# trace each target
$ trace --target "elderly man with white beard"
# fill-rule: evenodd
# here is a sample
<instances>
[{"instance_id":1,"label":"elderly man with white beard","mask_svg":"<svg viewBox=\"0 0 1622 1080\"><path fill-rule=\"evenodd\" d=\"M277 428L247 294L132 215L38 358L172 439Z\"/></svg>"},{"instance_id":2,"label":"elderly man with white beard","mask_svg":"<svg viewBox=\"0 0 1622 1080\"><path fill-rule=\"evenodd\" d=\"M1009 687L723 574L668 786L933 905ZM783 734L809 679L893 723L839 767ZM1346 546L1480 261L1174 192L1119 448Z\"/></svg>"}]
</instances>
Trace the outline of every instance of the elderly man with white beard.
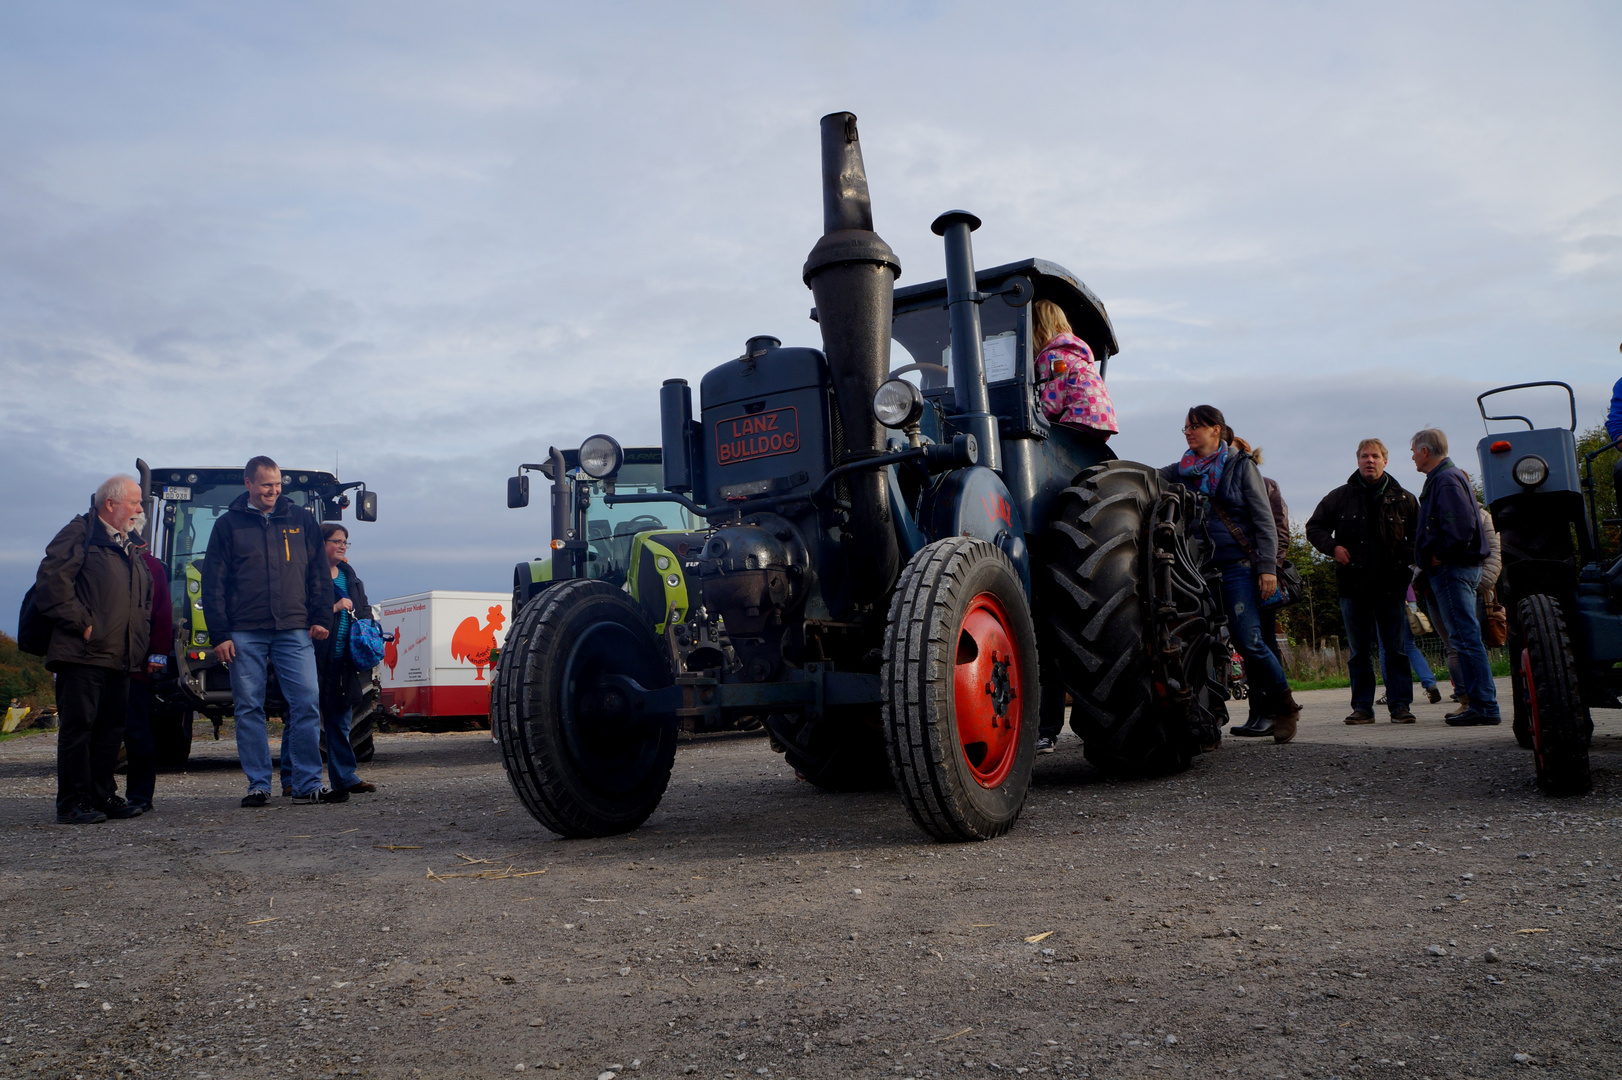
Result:
<instances>
[{"instance_id":1,"label":"elderly man with white beard","mask_svg":"<svg viewBox=\"0 0 1622 1080\"><path fill-rule=\"evenodd\" d=\"M138 482L130 476L113 476L97 488L90 511L71 520L50 543L36 575L34 606L52 625L45 666L56 675L56 698L59 715L57 821L64 824L91 824L141 814L117 795L114 772L124 731L130 674L146 661L153 593L152 578L127 536L143 510Z\"/></svg>"}]
</instances>

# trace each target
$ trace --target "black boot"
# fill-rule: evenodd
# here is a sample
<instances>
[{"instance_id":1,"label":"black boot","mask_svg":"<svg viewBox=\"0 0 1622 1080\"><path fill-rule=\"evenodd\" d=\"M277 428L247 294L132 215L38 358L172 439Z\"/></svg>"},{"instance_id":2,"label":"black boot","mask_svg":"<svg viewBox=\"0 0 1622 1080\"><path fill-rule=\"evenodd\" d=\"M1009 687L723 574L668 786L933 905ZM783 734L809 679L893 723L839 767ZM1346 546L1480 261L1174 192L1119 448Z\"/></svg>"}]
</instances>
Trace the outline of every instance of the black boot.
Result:
<instances>
[{"instance_id":1,"label":"black boot","mask_svg":"<svg viewBox=\"0 0 1622 1080\"><path fill-rule=\"evenodd\" d=\"M1253 711L1246 724L1231 729L1230 734L1241 737L1265 737L1273 734L1273 721L1259 711Z\"/></svg>"}]
</instances>

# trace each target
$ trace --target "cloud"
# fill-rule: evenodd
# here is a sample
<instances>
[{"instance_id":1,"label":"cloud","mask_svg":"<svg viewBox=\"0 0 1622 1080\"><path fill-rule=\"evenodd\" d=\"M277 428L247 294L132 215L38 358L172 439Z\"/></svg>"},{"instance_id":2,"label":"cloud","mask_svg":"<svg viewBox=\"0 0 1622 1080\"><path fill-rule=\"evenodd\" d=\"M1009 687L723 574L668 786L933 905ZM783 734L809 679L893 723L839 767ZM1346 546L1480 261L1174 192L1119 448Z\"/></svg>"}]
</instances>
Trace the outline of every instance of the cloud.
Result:
<instances>
[{"instance_id":1,"label":"cloud","mask_svg":"<svg viewBox=\"0 0 1622 1080\"><path fill-rule=\"evenodd\" d=\"M943 209L964 205L987 222L974 241L982 266L1041 254L1075 271L1109 303L1123 348L1109 370L1126 425L1120 450L1158 463L1175 457L1179 414L1196 392L1256 434L1297 510L1349 472L1347 442L1374 428L1398 443L1427 422L1470 431L1474 395L1491 384L1558 376L1583 387L1585 423L1599 416L1616 372L1616 297L1622 290L1622 130L1616 126L1618 11L1605 4L1498 5L1034 4L1009 13L967 3L734 5L299 4L228 9L174 1L130 7L9 5L0 23L0 392L1 607L25 587L29 560L99 479L133 460L233 464L256 452L369 480L382 496L384 520L356 531L378 595L437 587L505 588L511 563L538 551L544 513L504 510L502 480L516 463L601 430L651 442L661 380L699 377L759 332L816 345L799 267L820 230L816 117L839 107L859 113L879 230L901 255L905 285L939 277L943 257L927 225Z\"/></svg>"}]
</instances>

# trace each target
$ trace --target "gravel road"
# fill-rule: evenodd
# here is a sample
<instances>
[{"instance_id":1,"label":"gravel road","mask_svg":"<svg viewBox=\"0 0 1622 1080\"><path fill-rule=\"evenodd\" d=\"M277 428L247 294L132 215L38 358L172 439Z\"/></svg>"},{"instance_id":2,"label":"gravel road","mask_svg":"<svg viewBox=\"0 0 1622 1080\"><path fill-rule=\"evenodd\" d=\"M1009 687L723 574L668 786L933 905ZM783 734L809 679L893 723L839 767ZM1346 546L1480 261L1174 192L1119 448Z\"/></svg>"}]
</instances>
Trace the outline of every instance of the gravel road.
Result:
<instances>
[{"instance_id":1,"label":"gravel road","mask_svg":"<svg viewBox=\"0 0 1622 1080\"><path fill-rule=\"evenodd\" d=\"M53 824L54 737L41 735L0 743L3 928L0 940L0 1075L30 1077L494 1077L540 1069L548 1076L730 1078L1032 1076L1440 1077L1518 1075L1614 1077L1622 1070L1616 1015L1622 950L1621 712L1597 712L1594 793L1558 802L1540 795L1508 729L1447 729L1440 706L1419 706L1419 725L1345 727L1346 691L1310 692L1298 741L1286 747L1230 739L1184 775L1160 781L1108 782L1087 766L1073 737L1040 762L1024 817L1008 837L971 847L933 844L915 830L894 795L832 796L798 782L760 737L720 737L684 743L664 805L639 833L604 841L557 841L519 807L486 734L384 735L364 775L382 790L338 806L237 808L243 785L231 744L199 741L189 773L159 776L156 812L132 821L74 828Z\"/></svg>"}]
</instances>

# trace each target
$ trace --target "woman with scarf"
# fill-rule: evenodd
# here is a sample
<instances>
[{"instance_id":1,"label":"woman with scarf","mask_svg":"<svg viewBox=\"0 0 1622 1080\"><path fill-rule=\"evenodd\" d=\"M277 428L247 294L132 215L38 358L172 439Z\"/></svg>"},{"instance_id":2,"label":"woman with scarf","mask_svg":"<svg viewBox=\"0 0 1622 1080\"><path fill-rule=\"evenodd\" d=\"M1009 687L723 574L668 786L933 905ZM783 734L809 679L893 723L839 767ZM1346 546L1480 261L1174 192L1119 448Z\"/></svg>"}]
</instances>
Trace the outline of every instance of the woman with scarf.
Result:
<instances>
[{"instance_id":1,"label":"woman with scarf","mask_svg":"<svg viewBox=\"0 0 1622 1080\"><path fill-rule=\"evenodd\" d=\"M1251 717L1235 734L1251 736L1272 735L1277 743L1287 743L1295 736L1299 713L1278 658L1264 641L1262 612L1277 593L1276 567L1281 543L1268 492L1247 445L1237 439L1218 408L1202 404L1188 411L1183 431L1188 449L1179 462L1161 469L1163 481L1180 484L1208 498L1205 519L1210 559L1220 571L1224 604L1231 637L1244 659L1251 690Z\"/></svg>"}]
</instances>

